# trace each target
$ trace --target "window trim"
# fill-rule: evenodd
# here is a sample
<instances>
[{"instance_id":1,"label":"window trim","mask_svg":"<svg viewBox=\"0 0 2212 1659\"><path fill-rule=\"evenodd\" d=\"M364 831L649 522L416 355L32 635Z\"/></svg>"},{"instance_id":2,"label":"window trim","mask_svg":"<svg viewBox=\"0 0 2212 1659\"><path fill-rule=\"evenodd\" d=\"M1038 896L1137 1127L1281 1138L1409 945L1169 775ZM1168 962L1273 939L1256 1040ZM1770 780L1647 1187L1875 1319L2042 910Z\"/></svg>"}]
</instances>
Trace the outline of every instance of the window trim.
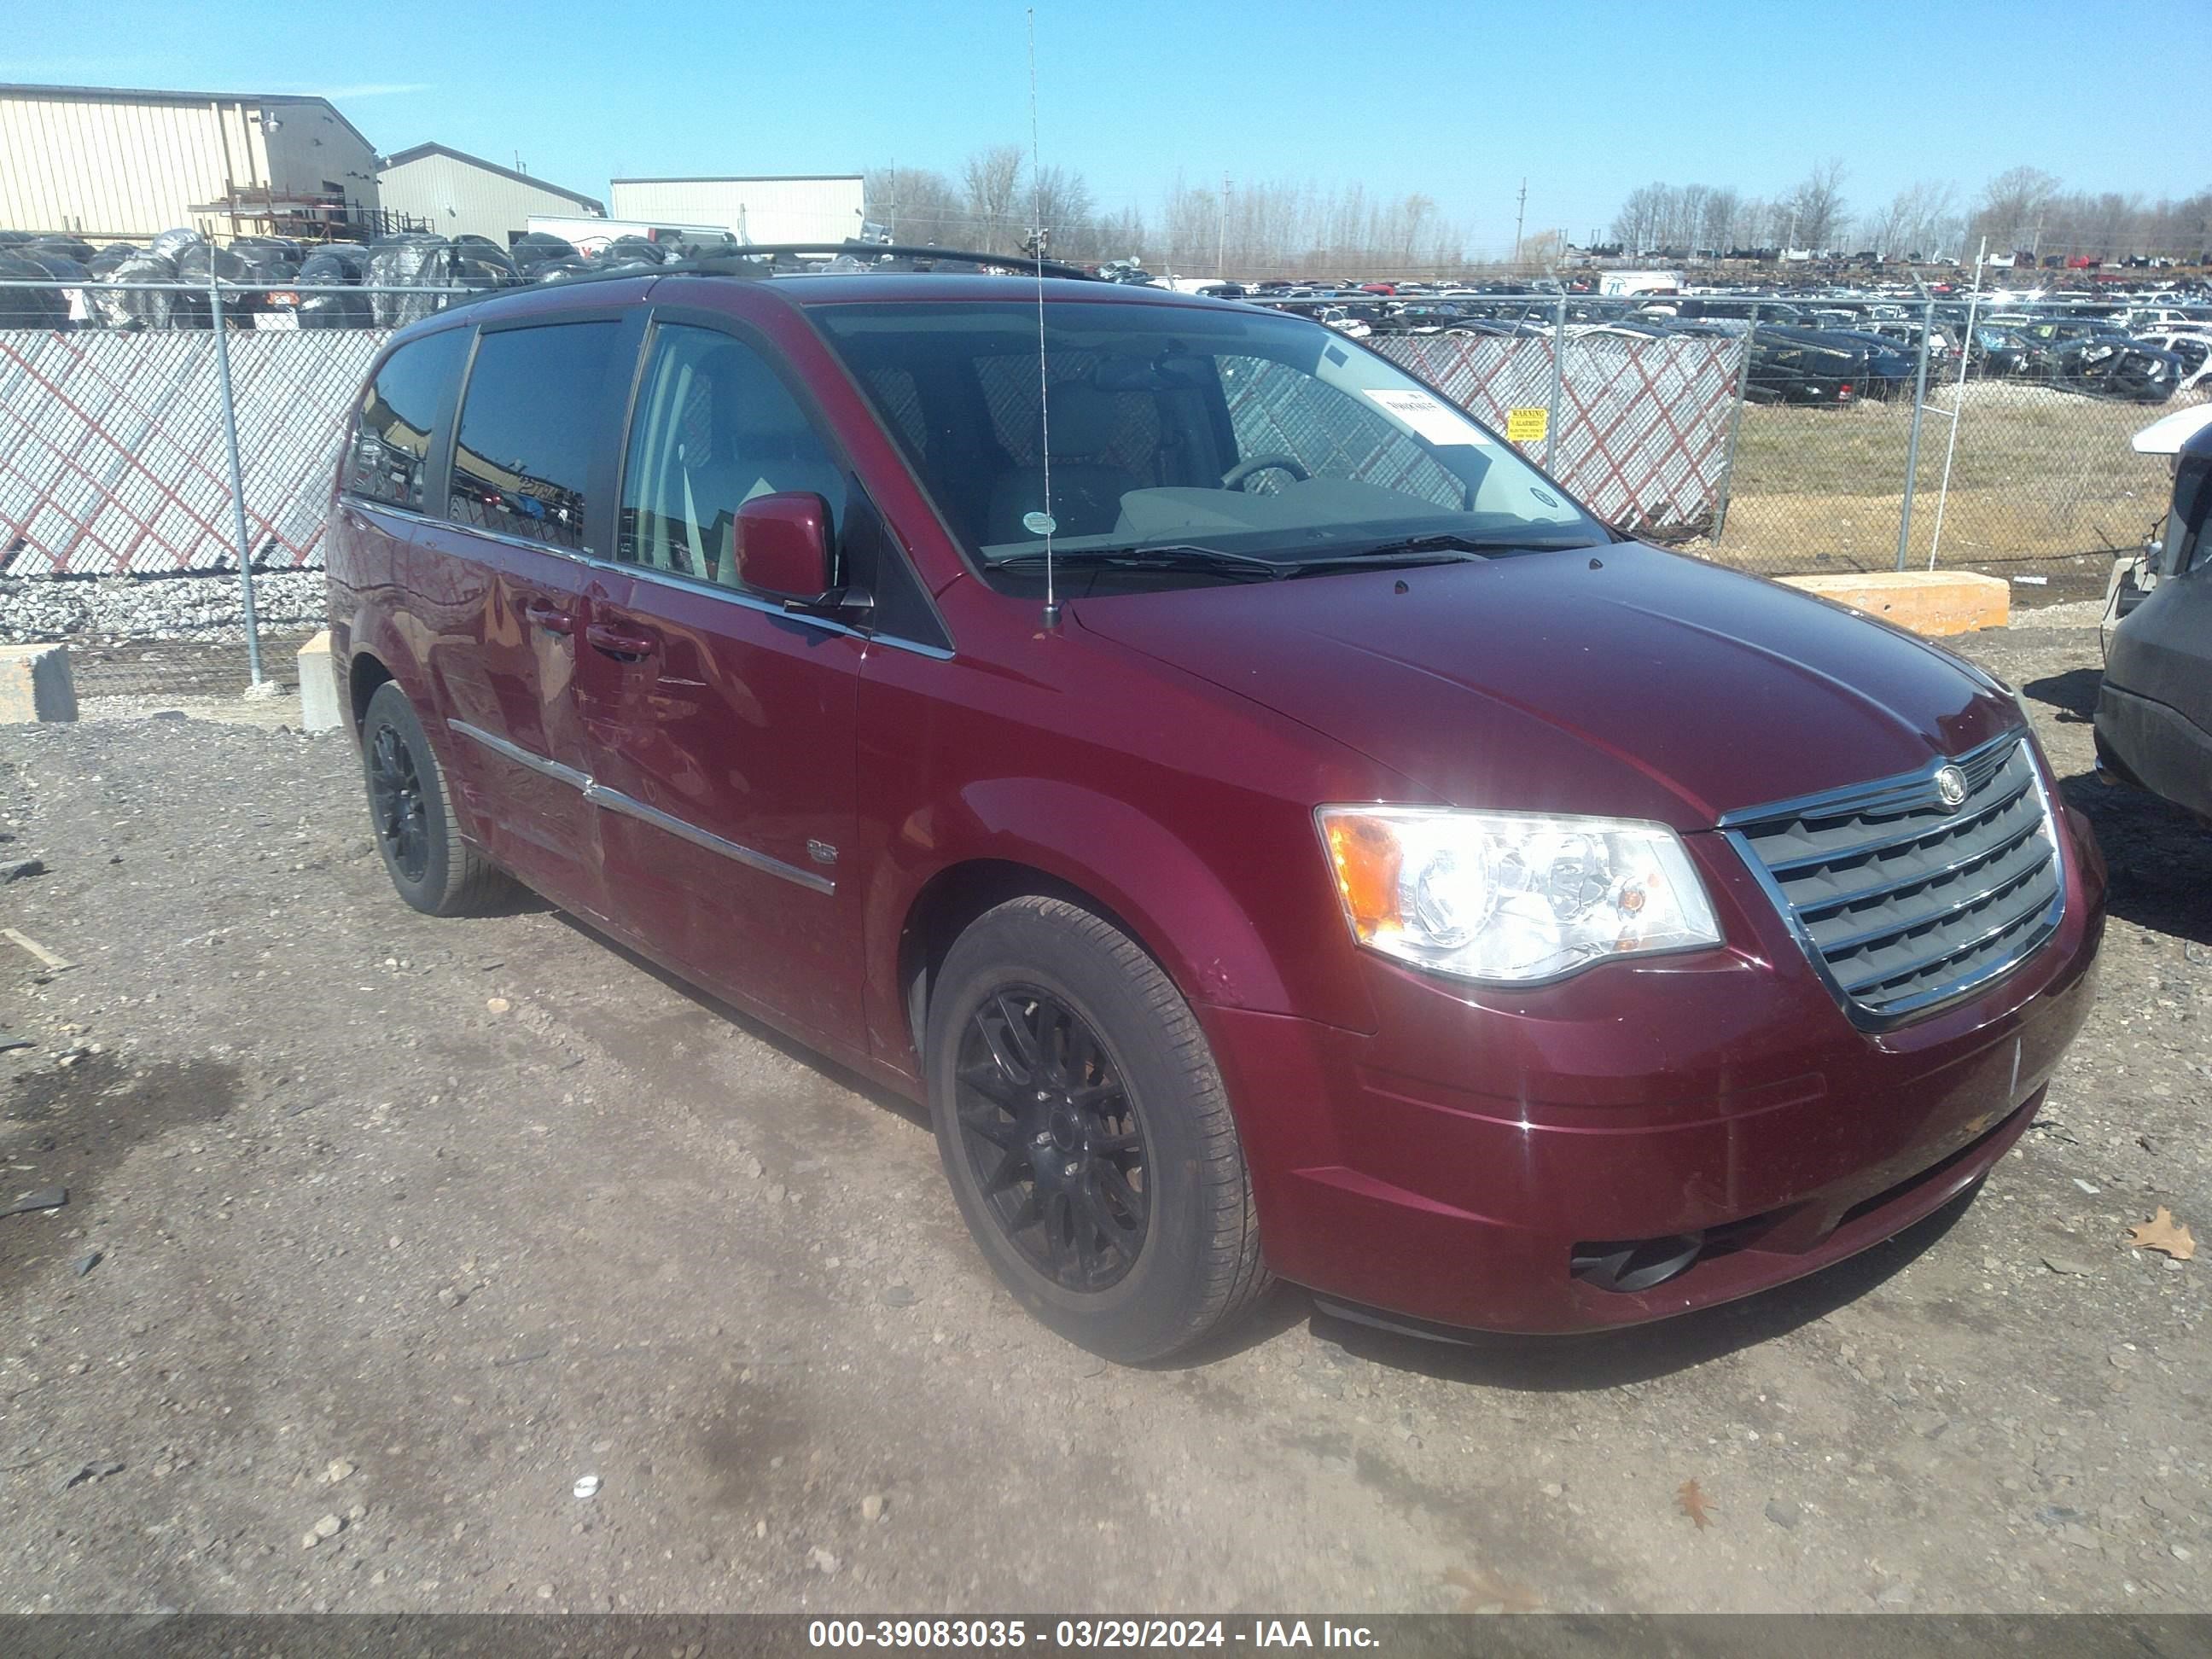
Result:
<instances>
[{"instance_id":1,"label":"window trim","mask_svg":"<svg viewBox=\"0 0 2212 1659\"><path fill-rule=\"evenodd\" d=\"M956 644L941 610L889 518L877 504L842 436L810 387L791 366L787 355L761 328L729 313L679 302L648 301L638 308L645 316L613 452L614 482L606 554L591 559L639 580L739 605L744 608L866 641L876 641L939 659L951 659ZM939 635L936 641L915 639L782 610L781 604L735 586L660 570L615 557L618 518L628 479L632 429L659 332L664 325L693 327L723 335L752 352L783 386L847 482L848 502L836 529L842 540L855 498L865 499L883 531L886 556L898 560ZM862 401L870 419L877 418L874 404Z\"/></svg>"}]
</instances>

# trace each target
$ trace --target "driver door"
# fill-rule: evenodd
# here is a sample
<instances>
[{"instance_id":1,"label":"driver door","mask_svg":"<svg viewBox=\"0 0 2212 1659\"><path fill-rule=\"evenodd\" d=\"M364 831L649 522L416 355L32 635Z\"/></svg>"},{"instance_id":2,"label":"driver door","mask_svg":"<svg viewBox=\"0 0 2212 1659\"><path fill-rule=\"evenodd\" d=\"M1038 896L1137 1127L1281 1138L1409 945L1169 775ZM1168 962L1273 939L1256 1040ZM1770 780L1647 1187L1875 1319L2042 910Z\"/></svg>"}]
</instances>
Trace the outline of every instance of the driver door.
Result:
<instances>
[{"instance_id":1,"label":"driver door","mask_svg":"<svg viewBox=\"0 0 2212 1659\"><path fill-rule=\"evenodd\" d=\"M660 319L650 337L629 430L613 550L630 579L619 597L596 601L585 637L606 714L592 729L590 768L608 876L608 901L618 927L705 985L830 1043L859 1038L860 881L840 857L853 844L856 790L855 708L865 641L848 628L784 611L780 600L747 590L736 568L733 513L745 501L767 493L810 492L825 502L834 545L847 530L848 493L843 471L763 345L702 323Z\"/></svg>"}]
</instances>

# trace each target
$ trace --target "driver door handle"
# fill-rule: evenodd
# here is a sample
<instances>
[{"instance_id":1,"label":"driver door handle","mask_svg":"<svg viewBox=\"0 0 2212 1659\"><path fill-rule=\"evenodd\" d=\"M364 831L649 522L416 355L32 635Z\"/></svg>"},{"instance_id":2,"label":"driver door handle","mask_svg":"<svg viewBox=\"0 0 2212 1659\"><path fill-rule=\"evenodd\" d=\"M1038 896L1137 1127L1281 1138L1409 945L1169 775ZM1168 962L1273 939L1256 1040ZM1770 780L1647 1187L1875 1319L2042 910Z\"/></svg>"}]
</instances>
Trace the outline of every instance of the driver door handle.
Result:
<instances>
[{"instance_id":1,"label":"driver door handle","mask_svg":"<svg viewBox=\"0 0 2212 1659\"><path fill-rule=\"evenodd\" d=\"M575 629L575 619L570 613L550 601L541 599L534 599L526 602L523 613L532 624L547 632L563 636L572 636Z\"/></svg>"},{"instance_id":2,"label":"driver door handle","mask_svg":"<svg viewBox=\"0 0 2212 1659\"><path fill-rule=\"evenodd\" d=\"M651 634L596 620L586 626L584 637L592 647L608 655L627 660L635 660L656 651L659 641Z\"/></svg>"}]
</instances>

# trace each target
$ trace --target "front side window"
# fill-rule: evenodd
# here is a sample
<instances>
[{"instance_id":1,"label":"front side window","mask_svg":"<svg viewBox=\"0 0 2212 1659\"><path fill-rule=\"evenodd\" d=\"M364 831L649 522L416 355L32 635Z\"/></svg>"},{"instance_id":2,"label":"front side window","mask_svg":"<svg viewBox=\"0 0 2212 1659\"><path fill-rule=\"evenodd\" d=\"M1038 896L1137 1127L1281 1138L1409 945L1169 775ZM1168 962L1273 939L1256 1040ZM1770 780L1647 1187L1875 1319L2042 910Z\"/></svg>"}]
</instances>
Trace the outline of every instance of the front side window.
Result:
<instances>
[{"instance_id":1,"label":"front side window","mask_svg":"<svg viewBox=\"0 0 2212 1659\"><path fill-rule=\"evenodd\" d=\"M424 509L424 483L434 421L465 357L469 332L456 328L404 344L386 360L363 392L354 436L344 459L343 489L383 504L419 511Z\"/></svg>"},{"instance_id":2,"label":"front side window","mask_svg":"<svg viewBox=\"0 0 2212 1659\"><path fill-rule=\"evenodd\" d=\"M810 311L904 450L950 525L981 568L1033 564L1049 528L1056 554L1078 555L1191 547L1304 568L1431 535L1500 552L1603 543L1608 534L1500 440L1386 360L1310 321L1267 313L1126 302L1048 301L1041 362L1038 313L1033 303L827 304Z\"/></svg>"},{"instance_id":3,"label":"front side window","mask_svg":"<svg viewBox=\"0 0 2212 1659\"><path fill-rule=\"evenodd\" d=\"M449 486L448 515L456 522L567 549L584 550L586 495L591 465L605 405L617 325L609 320L486 331L479 341L464 394Z\"/></svg>"},{"instance_id":4,"label":"front side window","mask_svg":"<svg viewBox=\"0 0 2212 1659\"><path fill-rule=\"evenodd\" d=\"M789 391L757 350L726 334L690 325L658 327L632 420L621 494L616 559L697 580L736 586L735 513L744 502L767 494L803 492L822 496L828 507L833 542L845 516L843 472Z\"/></svg>"}]
</instances>

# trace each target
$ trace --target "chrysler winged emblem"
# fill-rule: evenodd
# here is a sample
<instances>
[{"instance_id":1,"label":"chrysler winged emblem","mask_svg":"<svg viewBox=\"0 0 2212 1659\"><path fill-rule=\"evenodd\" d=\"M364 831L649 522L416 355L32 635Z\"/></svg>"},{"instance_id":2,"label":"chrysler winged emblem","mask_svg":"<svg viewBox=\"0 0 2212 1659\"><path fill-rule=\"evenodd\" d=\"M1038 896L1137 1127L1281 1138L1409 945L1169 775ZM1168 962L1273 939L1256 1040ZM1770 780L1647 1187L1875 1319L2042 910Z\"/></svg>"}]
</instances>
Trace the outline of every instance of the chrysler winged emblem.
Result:
<instances>
[{"instance_id":1,"label":"chrysler winged emblem","mask_svg":"<svg viewBox=\"0 0 2212 1659\"><path fill-rule=\"evenodd\" d=\"M1934 781L1939 799L1947 809L1955 809L1964 802L1968 793L1967 783L1963 773L1958 766L1947 764L1936 772Z\"/></svg>"}]
</instances>

